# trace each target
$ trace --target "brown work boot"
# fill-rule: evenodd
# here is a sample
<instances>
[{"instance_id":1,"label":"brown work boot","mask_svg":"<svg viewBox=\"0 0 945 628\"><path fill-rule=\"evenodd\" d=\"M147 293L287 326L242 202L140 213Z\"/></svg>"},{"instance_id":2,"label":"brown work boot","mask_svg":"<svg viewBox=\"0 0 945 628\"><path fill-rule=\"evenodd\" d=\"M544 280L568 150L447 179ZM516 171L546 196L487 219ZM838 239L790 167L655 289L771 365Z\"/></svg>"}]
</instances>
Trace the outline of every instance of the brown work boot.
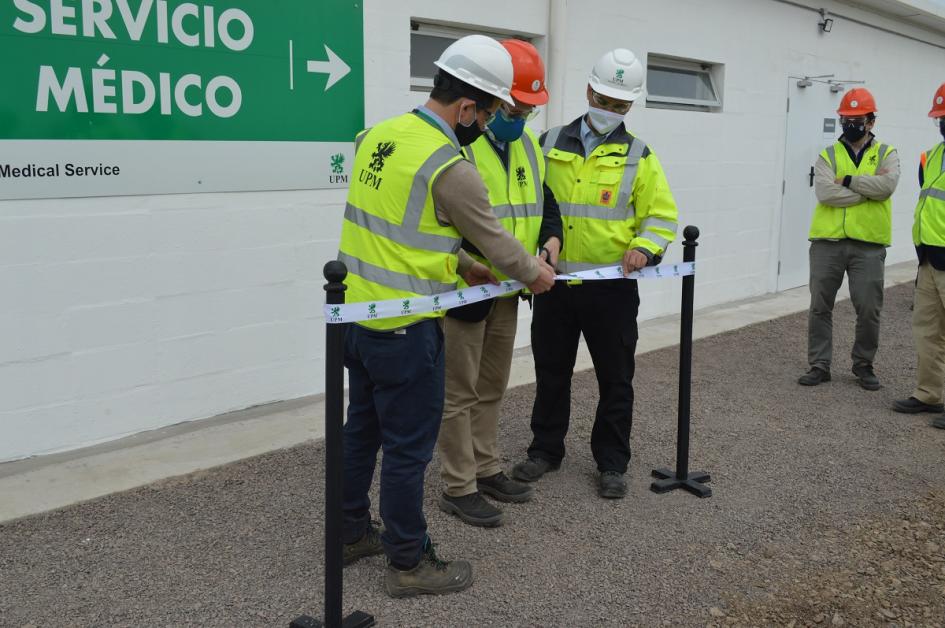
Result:
<instances>
[{"instance_id":1,"label":"brown work boot","mask_svg":"<svg viewBox=\"0 0 945 628\"><path fill-rule=\"evenodd\" d=\"M343 545L343 564L348 565L356 561L361 558L375 555L382 554L384 550L380 540L381 531L376 522L370 521L364 535L359 540L352 543Z\"/></svg>"},{"instance_id":2,"label":"brown work boot","mask_svg":"<svg viewBox=\"0 0 945 628\"><path fill-rule=\"evenodd\" d=\"M389 564L385 583L388 594L393 597L405 597L426 594L442 594L463 591L473 583L472 565L465 560L443 561L437 558L432 542L428 539L419 563L410 570L401 570Z\"/></svg>"}]
</instances>

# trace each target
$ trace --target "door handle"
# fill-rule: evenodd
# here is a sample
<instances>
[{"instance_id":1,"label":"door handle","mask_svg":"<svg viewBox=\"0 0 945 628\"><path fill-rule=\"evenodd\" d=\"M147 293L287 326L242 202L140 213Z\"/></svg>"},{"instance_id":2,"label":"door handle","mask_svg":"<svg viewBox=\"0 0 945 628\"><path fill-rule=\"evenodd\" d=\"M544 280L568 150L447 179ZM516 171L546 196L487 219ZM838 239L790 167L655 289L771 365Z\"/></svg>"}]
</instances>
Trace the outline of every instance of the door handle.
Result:
<instances>
[{"instance_id":1,"label":"door handle","mask_svg":"<svg viewBox=\"0 0 945 628\"><path fill-rule=\"evenodd\" d=\"M809 174L810 181L809 182L809 187L813 187L814 185L814 181L815 173L814 168L815 167L811 166Z\"/></svg>"}]
</instances>

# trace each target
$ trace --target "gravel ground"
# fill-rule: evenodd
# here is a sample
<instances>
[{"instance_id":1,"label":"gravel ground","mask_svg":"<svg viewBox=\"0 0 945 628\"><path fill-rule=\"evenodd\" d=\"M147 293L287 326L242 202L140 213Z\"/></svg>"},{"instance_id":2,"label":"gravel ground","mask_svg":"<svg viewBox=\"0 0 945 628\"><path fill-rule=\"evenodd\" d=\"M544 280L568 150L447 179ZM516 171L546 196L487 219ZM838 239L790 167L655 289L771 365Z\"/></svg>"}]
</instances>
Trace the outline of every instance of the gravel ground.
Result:
<instances>
[{"instance_id":1,"label":"gravel ground","mask_svg":"<svg viewBox=\"0 0 945 628\"><path fill-rule=\"evenodd\" d=\"M659 496L648 491L650 469L674 462L677 354L674 347L639 357L630 496L609 502L596 498L594 465L588 445L597 387L591 372L576 375L570 452L561 470L543 479L533 503L507 506L508 524L490 531L466 526L437 510L438 463L431 464L426 502L431 533L442 557L471 559L477 580L472 589L457 595L392 601L383 591L383 560L376 556L346 569L346 609L371 611L382 626L498 626L917 625L945 626L945 531L944 433L927 427L928 417L899 416L888 409L893 399L910 393L915 373L910 321L911 284L888 289L882 343L875 368L885 386L875 393L860 390L849 371L854 316L849 302L840 303L835 314L837 355L831 383L807 390L794 383L806 367L806 315L798 314L698 341L694 350L692 468L712 472L714 496L703 501L681 491ZM295 447L0 526L0 626L284 626L299 612L321 612L323 447L317 444ZM526 446L533 389L526 385L511 392L505 402L501 437L509 464L520 458Z\"/></svg>"}]
</instances>

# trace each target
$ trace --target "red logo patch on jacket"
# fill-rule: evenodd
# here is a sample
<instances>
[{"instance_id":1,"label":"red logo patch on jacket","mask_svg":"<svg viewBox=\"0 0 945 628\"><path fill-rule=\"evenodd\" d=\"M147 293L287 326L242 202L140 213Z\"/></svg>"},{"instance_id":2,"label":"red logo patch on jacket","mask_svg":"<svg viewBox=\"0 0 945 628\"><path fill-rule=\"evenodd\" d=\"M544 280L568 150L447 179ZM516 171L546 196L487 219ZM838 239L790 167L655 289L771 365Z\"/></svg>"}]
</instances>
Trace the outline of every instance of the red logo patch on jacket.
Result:
<instances>
[{"instance_id":1,"label":"red logo patch on jacket","mask_svg":"<svg viewBox=\"0 0 945 628\"><path fill-rule=\"evenodd\" d=\"M610 202L612 195L611 191L607 190L602 190L600 194L600 204L607 204Z\"/></svg>"}]
</instances>

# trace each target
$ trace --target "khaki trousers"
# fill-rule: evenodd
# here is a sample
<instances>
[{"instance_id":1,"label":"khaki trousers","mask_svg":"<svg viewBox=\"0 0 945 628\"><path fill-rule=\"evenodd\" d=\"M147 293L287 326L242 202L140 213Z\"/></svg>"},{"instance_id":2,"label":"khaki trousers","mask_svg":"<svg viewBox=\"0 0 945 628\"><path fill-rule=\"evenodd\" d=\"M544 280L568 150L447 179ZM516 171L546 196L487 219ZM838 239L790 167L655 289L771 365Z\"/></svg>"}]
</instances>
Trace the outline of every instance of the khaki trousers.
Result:
<instances>
[{"instance_id":1,"label":"khaki trousers","mask_svg":"<svg viewBox=\"0 0 945 628\"><path fill-rule=\"evenodd\" d=\"M912 327L918 360L917 373L917 386L912 396L926 404L938 404L943 402L943 385L945 385L945 271L936 270L927 262L919 267L915 293Z\"/></svg>"},{"instance_id":2,"label":"khaki trousers","mask_svg":"<svg viewBox=\"0 0 945 628\"><path fill-rule=\"evenodd\" d=\"M446 485L445 494L455 497L471 494L477 491L476 479L493 475L502 471L497 442L498 422L501 402L508 383L517 324L518 296L496 299L488 316L482 322L468 322L445 317L446 366L444 414L438 441L441 463L441 475Z\"/></svg>"}]
</instances>

